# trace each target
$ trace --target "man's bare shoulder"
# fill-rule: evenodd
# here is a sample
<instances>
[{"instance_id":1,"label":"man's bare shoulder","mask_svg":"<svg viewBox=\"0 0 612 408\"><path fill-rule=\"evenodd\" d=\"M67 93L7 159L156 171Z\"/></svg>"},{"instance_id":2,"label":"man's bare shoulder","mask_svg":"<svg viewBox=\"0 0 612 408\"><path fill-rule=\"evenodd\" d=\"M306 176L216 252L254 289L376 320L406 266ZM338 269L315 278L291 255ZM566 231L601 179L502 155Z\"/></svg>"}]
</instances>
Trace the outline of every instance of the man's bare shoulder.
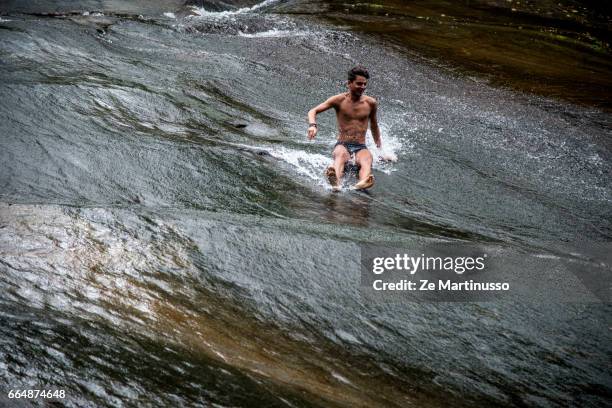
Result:
<instances>
[{"instance_id":1,"label":"man's bare shoulder","mask_svg":"<svg viewBox=\"0 0 612 408\"><path fill-rule=\"evenodd\" d=\"M346 93L341 93L330 97L329 99L333 104L338 105L345 99L346 99Z\"/></svg>"},{"instance_id":2,"label":"man's bare shoulder","mask_svg":"<svg viewBox=\"0 0 612 408\"><path fill-rule=\"evenodd\" d=\"M365 100L371 107L375 107L378 106L378 102L375 98L370 96L365 95L364 94Z\"/></svg>"}]
</instances>

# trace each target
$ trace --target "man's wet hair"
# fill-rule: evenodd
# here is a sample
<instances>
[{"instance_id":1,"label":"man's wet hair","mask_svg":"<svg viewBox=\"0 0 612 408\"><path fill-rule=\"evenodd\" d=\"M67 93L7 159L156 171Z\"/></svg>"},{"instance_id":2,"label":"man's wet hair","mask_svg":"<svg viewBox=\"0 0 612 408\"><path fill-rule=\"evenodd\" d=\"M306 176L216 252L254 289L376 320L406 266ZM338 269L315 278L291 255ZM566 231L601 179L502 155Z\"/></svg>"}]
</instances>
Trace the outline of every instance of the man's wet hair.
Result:
<instances>
[{"instance_id":1,"label":"man's wet hair","mask_svg":"<svg viewBox=\"0 0 612 408\"><path fill-rule=\"evenodd\" d=\"M348 79L349 81L353 81L358 76L362 76L366 78L367 79L369 79L369 73L367 69L365 67L361 66L357 66L352 68L352 69L348 71Z\"/></svg>"}]
</instances>

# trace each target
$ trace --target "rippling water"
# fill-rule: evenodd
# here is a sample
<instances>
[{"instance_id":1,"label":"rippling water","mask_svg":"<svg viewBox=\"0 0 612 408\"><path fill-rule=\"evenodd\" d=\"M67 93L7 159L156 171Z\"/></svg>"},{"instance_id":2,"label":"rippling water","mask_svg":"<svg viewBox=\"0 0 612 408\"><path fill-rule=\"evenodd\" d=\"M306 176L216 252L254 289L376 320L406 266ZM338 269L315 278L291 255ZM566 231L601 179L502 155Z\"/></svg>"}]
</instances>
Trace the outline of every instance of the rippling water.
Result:
<instances>
[{"instance_id":1,"label":"rippling water","mask_svg":"<svg viewBox=\"0 0 612 408\"><path fill-rule=\"evenodd\" d=\"M456 406L508 405L602 406L611 399L609 304L464 303L460 304L370 304L359 297L359 244L381 242L404 247L434 240L457 240L498 245L526 253L557 254L586 242L609 243L612 229L610 115L600 111L494 88L476 79L454 75L377 39L304 16L276 13L283 3L269 0L224 12L217 6L171 6L81 2L51 16L19 9L0 18L0 289L0 382L3 390L49 386L66 389L68 406L409 406L447 406L450 397ZM334 115L321 114L317 141L306 141L305 112L328 96L343 91L345 71L359 62L372 72L368 93L378 98L384 150L399 155L399 162L375 165L376 187L368 194L347 192L332 195L322 176L335 140Z\"/></svg>"}]
</instances>

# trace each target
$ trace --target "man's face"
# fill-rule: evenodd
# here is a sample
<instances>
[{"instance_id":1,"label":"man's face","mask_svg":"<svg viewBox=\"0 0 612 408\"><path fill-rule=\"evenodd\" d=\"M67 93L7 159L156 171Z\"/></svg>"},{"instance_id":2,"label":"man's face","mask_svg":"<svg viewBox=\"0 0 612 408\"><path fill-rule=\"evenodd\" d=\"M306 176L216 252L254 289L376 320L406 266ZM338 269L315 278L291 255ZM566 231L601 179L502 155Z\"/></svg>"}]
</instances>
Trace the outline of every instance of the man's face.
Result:
<instances>
[{"instance_id":1,"label":"man's face","mask_svg":"<svg viewBox=\"0 0 612 408\"><path fill-rule=\"evenodd\" d=\"M367 84L367 80L364 76L357 75L355 79L352 81L348 81L348 87L350 92L355 95L361 96L364 92L366 88Z\"/></svg>"}]
</instances>

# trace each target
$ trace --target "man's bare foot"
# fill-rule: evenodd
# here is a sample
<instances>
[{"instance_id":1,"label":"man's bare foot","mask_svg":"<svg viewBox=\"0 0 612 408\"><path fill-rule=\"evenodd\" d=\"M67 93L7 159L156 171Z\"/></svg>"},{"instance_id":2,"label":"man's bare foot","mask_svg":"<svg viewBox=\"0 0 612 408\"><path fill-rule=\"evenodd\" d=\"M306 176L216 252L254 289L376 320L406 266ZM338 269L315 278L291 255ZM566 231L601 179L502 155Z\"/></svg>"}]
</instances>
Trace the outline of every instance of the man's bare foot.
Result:
<instances>
[{"instance_id":1,"label":"man's bare foot","mask_svg":"<svg viewBox=\"0 0 612 408\"><path fill-rule=\"evenodd\" d=\"M338 184L338 180L335 169L332 167L328 167L325 174L329 183L332 187L333 191L340 191L341 188Z\"/></svg>"},{"instance_id":2,"label":"man's bare foot","mask_svg":"<svg viewBox=\"0 0 612 408\"><path fill-rule=\"evenodd\" d=\"M370 188L374 185L374 178L372 174L370 174L370 175L361 180L353 186L353 189L360 190L362 190Z\"/></svg>"}]
</instances>

